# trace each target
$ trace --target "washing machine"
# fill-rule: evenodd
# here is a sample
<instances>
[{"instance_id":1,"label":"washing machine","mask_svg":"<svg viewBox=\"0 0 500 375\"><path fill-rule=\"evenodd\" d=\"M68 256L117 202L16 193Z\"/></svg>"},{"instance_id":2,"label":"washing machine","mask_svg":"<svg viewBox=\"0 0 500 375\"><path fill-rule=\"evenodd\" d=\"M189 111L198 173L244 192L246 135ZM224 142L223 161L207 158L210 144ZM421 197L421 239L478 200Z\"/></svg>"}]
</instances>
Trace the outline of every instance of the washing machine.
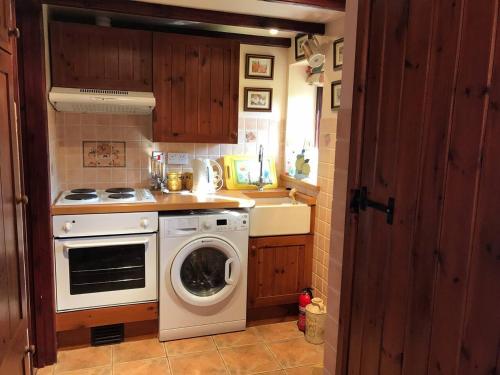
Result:
<instances>
[{"instance_id":1,"label":"washing machine","mask_svg":"<svg viewBox=\"0 0 500 375\"><path fill-rule=\"evenodd\" d=\"M243 210L210 210L206 211L180 212L161 215L159 231L160 239L160 256L159 337L161 341L185 338L243 330L246 326L247 272L249 225L249 214Z\"/></svg>"}]
</instances>

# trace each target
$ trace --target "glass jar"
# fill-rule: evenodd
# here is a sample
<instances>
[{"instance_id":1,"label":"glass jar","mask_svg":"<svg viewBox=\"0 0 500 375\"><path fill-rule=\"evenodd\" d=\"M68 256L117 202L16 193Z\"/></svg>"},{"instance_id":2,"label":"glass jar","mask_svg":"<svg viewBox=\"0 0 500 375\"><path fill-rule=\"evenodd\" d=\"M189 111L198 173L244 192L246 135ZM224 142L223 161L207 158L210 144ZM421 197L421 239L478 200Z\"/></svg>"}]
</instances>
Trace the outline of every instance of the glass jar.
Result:
<instances>
[{"instance_id":1,"label":"glass jar","mask_svg":"<svg viewBox=\"0 0 500 375\"><path fill-rule=\"evenodd\" d=\"M177 172L170 172L168 173L167 174L167 187L169 191L179 191L183 188L182 187L181 173Z\"/></svg>"},{"instance_id":2,"label":"glass jar","mask_svg":"<svg viewBox=\"0 0 500 375\"><path fill-rule=\"evenodd\" d=\"M193 187L193 173L191 172L185 172L183 173L182 174L182 188L185 190L187 190L191 191Z\"/></svg>"}]
</instances>

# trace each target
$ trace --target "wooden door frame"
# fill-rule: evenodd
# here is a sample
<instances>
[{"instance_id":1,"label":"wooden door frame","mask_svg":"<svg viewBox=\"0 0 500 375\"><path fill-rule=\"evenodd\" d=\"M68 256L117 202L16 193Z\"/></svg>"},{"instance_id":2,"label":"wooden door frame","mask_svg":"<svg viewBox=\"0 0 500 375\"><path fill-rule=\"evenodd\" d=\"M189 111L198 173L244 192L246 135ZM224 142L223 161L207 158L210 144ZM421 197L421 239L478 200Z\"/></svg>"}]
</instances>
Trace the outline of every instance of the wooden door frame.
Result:
<instances>
[{"instance_id":1,"label":"wooden door frame","mask_svg":"<svg viewBox=\"0 0 500 375\"><path fill-rule=\"evenodd\" d=\"M352 109L350 129L350 136L345 219L340 302L339 327L337 346L336 374L347 374L347 370L349 347L349 336L351 321L351 312L356 243L359 222L358 215L350 212L351 192L359 187L361 182L362 149L365 119L366 85L368 60L370 19L370 0L354 0L350 2L357 2L357 17L354 74L352 101ZM349 3L346 12L350 11ZM343 100L342 107L346 104Z\"/></svg>"},{"instance_id":2,"label":"wooden door frame","mask_svg":"<svg viewBox=\"0 0 500 375\"><path fill-rule=\"evenodd\" d=\"M28 275L30 285L31 341L35 346L34 365L40 368L55 362L57 353L56 346L54 277L51 217L50 212L51 200L47 113L43 20L42 4L36 0L17 0L16 5L16 14L17 24L21 32L17 50L18 62L20 113L20 125L24 146L22 151L24 163L23 167L25 190L29 200L26 212Z\"/></svg>"}]
</instances>

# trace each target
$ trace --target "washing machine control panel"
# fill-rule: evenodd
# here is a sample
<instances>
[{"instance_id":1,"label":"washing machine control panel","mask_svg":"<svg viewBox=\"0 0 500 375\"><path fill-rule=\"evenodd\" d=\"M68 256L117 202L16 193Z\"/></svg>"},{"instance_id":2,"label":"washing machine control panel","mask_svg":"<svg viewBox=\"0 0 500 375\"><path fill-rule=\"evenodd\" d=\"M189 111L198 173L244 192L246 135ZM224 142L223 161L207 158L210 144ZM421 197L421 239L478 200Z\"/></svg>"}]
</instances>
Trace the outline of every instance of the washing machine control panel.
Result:
<instances>
[{"instance_id":1,"label":"washing machine control panel","mask_svg":"<svg viewBox=\"0 0 500 375\"><path fill-rule=\"evenodd\" d=\"M200 230L203 232L217 232L234 231L245 230L249 227L249 223L248 214L244 213L236 213L232 214L209 215L200 217Z\"/></svg>"},{"instance_id":2,"label":"washing machine control panel","mask_svg":"<svg viewBox=\"0 0 500 375\"><path fill-rule=\"evenodd\" d=\"M178 216L166 218L163 230L169 236L185 236L192 235L196 233L214 233L232 231L237 231L248 230L249 226L249 217L248 213L235 211L226 211L224 212L216 213L185 216Z\"/></svg>"}]
</instances>

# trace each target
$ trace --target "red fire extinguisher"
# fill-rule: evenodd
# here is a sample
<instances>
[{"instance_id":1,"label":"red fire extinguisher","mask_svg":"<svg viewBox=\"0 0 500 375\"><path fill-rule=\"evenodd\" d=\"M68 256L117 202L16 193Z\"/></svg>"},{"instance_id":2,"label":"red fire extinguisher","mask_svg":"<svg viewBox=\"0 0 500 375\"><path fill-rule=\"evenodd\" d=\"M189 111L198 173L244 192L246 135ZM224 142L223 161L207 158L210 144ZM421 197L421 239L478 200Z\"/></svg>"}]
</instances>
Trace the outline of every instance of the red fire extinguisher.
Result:
<instances>
[{"instance_id":1,"label":"red fire extinguisher","mask_svg":"<svg viewBox=\"0 0 500 375\"><path fill-rule=\"evenodd\" d=\"M299 330L305 332L306 322L306 306L311 303L311 301L313 297L312 292L312 288L306 288L301 291L301 293L299 296L299 313L297 325Z\"/></svg>"}]
</instances>

